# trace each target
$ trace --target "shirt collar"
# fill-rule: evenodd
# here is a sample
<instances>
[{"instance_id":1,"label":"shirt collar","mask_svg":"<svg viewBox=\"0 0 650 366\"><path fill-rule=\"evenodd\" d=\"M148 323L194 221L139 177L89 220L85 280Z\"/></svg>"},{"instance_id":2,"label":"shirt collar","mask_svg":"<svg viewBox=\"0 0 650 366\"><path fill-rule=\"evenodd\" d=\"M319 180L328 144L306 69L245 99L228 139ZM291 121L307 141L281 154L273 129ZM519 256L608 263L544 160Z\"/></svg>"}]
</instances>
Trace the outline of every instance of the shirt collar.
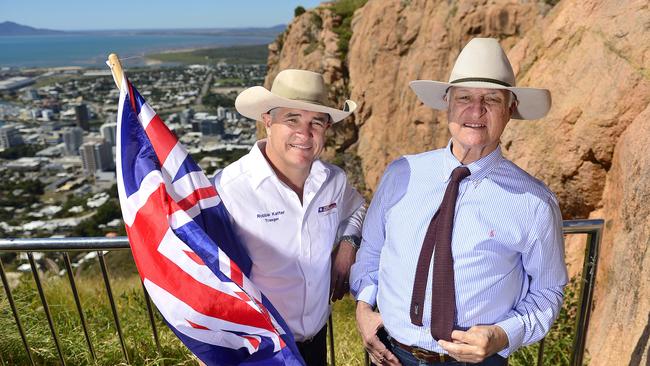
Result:
<instances>
[{"instance_id":1,"label":"shirt collar","mask_svg":"<svg viewBox=\"0 0 650 366\"><path fill-rule=\"evenodd\" d=\"M261 139L255 143L248 155L248 162L251 180L251 185L256 189L267 179L274 177L277 179L277 175L264 155L261 150L266 148L267 139ZM326 165L317 158L312 164L310 169L310 173L305 184L309 183L313 183L320 187L330 173L330 169L326 167Z\"/></svg>"},{"instance_id":2,"label":"shirt collar","mask_svg":"<svg viewBox=\"0 0 650 366\"><path fill-rule=\"evenodd\" d=\"M486 177L488 173L492 170L503 157L501 151L500 145L498 145L496 149L489 154L478 160L466 165L469 169L471 174L468 178L473 181L477 182ZM452 171L457 167L463 165L452 153L452 140L450 139L444 151L444 165L442 173L442 177L443 181L447 181L450 179Z\"/></svg>"}]
</instances>

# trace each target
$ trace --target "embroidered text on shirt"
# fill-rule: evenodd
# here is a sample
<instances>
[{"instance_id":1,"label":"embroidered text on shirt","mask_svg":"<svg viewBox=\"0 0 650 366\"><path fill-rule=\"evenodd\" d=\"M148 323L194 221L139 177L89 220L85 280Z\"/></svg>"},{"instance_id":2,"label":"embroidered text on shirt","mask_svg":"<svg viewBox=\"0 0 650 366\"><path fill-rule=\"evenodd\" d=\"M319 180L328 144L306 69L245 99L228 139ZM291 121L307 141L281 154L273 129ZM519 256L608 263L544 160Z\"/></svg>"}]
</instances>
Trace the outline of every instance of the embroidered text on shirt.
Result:
<instances>
[{"instance_id":1,"label":"embroidered text on shirt","mask_svg":"<svg viewBox=\"0 0 650 366\"><path fill-rule=\"evenodd\" d=\"M282 211L277 211L266 213L259 213L255 216L259 219L264 219L265 222L274 222L279 220L279 216L284 215L285 211L281 210Z\"/></svg>"}]
</instances>

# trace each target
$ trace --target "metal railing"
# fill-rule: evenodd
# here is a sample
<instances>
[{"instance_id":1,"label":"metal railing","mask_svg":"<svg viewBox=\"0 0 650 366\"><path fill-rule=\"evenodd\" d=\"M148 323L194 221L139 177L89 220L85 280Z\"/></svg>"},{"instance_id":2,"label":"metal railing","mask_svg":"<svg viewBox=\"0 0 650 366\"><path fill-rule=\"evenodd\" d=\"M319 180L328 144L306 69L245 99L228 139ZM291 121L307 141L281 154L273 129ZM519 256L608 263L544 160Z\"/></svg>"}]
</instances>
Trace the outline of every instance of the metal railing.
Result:
<instances>
[{"instance_id":1,"label":"metal railing","mask_svg":"<svg viewBox=\"0 0 650 366\"><path fill-rule=\"evenodd\" d=\"M129 249L127 237L109 238L98 237L96 238L53 238L31 239L0 239L0 252L27 252L31 270L61 364L65 365L66 363L43 289L32 252L61 252L65 263L66 271L90 355L94 362L98 359L90 338L83 310L77 289L68 252L97 251L99 263L121 348L125 361L130 362L120 323L118 311L113 295L104 256L104 251ZM564 220L563 227L563 234L587 234L587 243L582 274L573 350L571 360L571 366L582 366L585 343L591 310L600 242L604 224L604 220ZM4 289L26 352L31 365L35 363L12 294L1 259L0 261L0 275ZM146 289L142 286L153 337L160 355L161 348L152 305ZM330 315L328 344L331 366L335 366L334 348L333 323ZM537 364L541 366L544 352L544 341L542 340L539 349ZM368 359L366 354L366 365Z\"/></svg>"}]
</instances>

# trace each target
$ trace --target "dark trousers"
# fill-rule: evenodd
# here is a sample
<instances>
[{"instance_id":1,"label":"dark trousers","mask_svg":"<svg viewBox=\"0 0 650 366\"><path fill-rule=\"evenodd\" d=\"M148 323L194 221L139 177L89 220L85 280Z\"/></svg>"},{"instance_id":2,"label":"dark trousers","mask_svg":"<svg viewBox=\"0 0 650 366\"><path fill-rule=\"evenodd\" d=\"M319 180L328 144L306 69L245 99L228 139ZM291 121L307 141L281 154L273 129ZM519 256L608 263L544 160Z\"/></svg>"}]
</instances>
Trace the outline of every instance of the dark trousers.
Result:
<instances>
[{"instance_id":1,"label":"dark trousers","mask_svg":"<svg viewBox=\"0 0 650 366\"><path fill-rule=\"evenodd\" d=\"M299 352L305 361L307 366L327 366L327 324L310 340L302 342L296 342Z\"/></svg>"}]
</instances>

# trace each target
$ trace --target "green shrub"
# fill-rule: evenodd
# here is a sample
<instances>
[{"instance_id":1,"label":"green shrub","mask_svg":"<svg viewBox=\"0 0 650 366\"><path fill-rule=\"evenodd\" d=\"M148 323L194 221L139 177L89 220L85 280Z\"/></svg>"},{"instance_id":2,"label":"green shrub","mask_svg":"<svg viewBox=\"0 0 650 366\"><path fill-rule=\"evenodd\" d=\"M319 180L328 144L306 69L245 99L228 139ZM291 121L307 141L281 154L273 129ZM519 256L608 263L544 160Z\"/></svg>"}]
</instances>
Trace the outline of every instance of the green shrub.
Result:
<instances>
[{"instance_id":1,"label":"green shrub","mask_svg":"<svg viewBox=\"0 0 650 366\"><path fill-rule=\"evenodd\" d=\"M4 150L0 151L0 159L14 160L18 159L22 157L34 157L38 151L42 150L47 146L42 145L22 144L24 145L20 145L8 148Z\"/></svg>"},{"instance_id":2,"label":"green shrub","mask_svg":"<svg viewBox=\"0 0 650 366\"><path fill-rule=\"evenodd\" d=\"M208 108L215 109L220 106L229 108L234 107L234 98L224 94L218 93L211 93L206 94L202 99L202 103Z\"/></svg>"},{"instance_id":3,"label":"green shrub","mask_svg":"<svg viewBox=\"0 0 650 366\"><path fill-rule=\"evenodd\" d=\"M341 19L340 24L332 30L339 36L338 47L341 57L341 59L345 60L349 49L349 44L352 34L351 23L354 12L365 4L368 0L338 0L332 4L332 9Z\"/></svg>"},{"instance_id":4,"label":"green shrub","mask_svg":"<svg viewBox=\"0 0 650 366\"><path fill-rule=\"evenodd\" d=\"M318 31L320 31L322 28L323 22L322 17L318 14L314 12L311 16L311 22Z\"/></svg>"},{"instance_id":5,"label":"green shrub","mask_svg":"<svg viewBox=\"0 0 650 366\"><path fill-rule=\"evenodd\" d=\"M294 17L297 17L305 13L306 11L306 9L302 6L297 6L294 10Z\"/></svg>"}]
</instances>

